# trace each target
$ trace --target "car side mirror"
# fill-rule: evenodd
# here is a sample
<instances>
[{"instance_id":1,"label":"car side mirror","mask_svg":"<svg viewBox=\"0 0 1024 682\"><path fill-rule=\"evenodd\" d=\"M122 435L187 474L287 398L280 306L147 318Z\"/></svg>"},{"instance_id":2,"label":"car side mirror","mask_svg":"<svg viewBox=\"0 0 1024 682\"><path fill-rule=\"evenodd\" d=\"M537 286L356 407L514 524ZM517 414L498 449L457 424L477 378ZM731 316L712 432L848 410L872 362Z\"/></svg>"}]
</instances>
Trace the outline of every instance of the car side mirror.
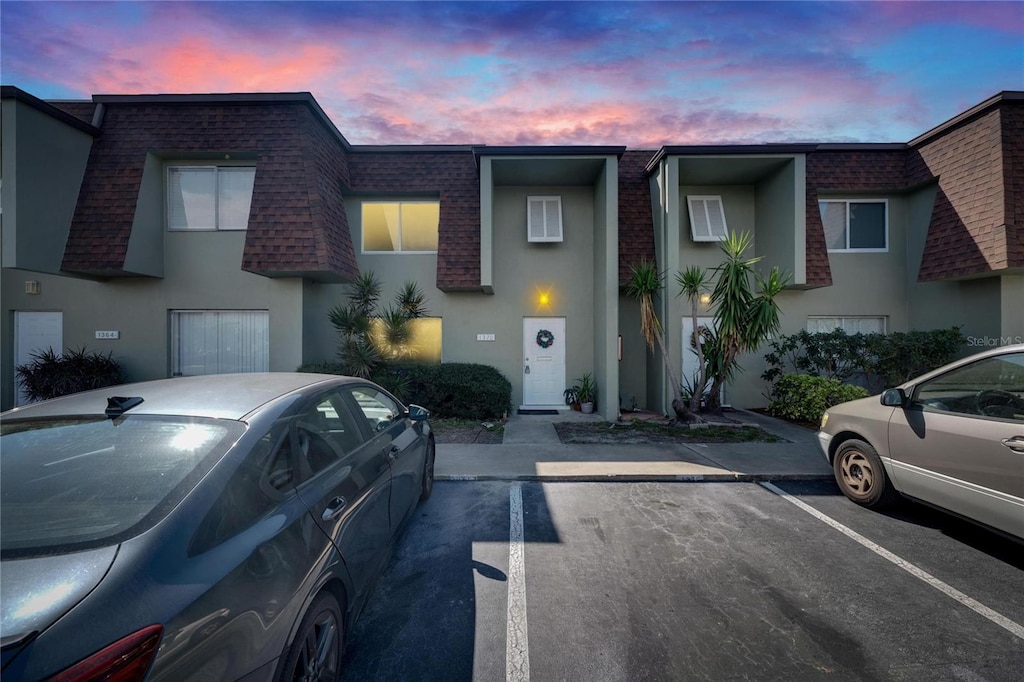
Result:
<instances>
[{"instance_id":1,"label":"car side mirror","mask_svg":"<svg viewBox=\"0 0 1024 682\"><path fill-rule=\"evenodd\" d=\"M907 402L907 396L903 389L899 388L894 388L892 389L887 389L881 394L880 401L882 405L892 407L904 407Z\"/></svg>"},{"instance_id":2,"label":"car side mirror","mask_svg":"<svg viewBox=\"0 0 1024 682\"><path fill-rule=\"evenodd\" d=\"M413 421L423 421L429 418L429 412L427 409L417 405L410 405L408 409L408 417Z\"/></svg>"}]
</instances>

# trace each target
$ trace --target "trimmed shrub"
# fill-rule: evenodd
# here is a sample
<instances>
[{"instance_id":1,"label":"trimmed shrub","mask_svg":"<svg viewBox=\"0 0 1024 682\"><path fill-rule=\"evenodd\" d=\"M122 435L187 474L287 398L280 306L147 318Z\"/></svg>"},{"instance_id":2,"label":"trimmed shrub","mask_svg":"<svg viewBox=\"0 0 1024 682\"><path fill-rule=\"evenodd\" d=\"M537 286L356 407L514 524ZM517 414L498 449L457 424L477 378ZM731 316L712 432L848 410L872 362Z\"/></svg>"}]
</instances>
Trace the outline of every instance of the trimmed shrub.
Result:
<instances>
[{"instance_id":1,"label":"trimmed shrub","mask_svg":"<svg viewBox=\"0 0 1024 682\"><path fill-rule=\"evenodd\" d=\"M87 352L84 346L80 350L68 349L60 356L52 348L32 354L31 361L16 368L17 377L29 400L33 402L50 399L66 395L125 383L127 379L119 364L113 359L111 353L103 354L98 351Z\"/></svg>"},{"instance_id":2,"label":"trimmed shrub","mask_svg":"<svg viewBox=\"0 0 1024 682\"><path fill-rule=\"evenodd\" d=\"M787 420L817 425L825 411L829 408L840 403L866 397L870 394L862 387L843 383L837 380L811 375L790 373L783 376L776 385L773 398L768 407L768 411L773 415Z\"/></svg>"},{"instance_id":3,"label":"trimmed shrub","mask_svg":"<svg viewBox=\"0 0 1024 682\"><path fill-rule=\"evenodd\" d=\"M375 371L371 379L405 402L418 404L428 409L433 417L478 420L502 419L511 408L511 384L497 369L486 365L466 363L419 364L407 363L391 363ZM345 374L340 363L307 363L297 369L301 372Z\"/></svg>"}]
</instances>

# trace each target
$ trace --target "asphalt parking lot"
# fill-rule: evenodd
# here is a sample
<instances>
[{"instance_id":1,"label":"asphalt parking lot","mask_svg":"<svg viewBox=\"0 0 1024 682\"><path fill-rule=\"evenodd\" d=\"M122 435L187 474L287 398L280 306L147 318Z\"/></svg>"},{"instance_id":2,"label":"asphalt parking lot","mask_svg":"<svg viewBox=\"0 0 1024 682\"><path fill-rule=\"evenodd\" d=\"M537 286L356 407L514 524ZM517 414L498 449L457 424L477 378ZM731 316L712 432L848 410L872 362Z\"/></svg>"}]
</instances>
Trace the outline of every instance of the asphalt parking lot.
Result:
<instances>
[{"instance_id":1,"label":"asphalt parking lot","mask_svg":"<svg viewBox=\"0 0 1024 682\"><path fill-rule=\"evenodd\" d=\"M937 511L907 503L888 515L864 510L842 497L832 482L738 483L523 483L497 482L440 482L405 531L367 609L348 638L344 679L351 680L766 680L1020 680L1024 664L1024 547Z\"/></svg>"}]
</instances>

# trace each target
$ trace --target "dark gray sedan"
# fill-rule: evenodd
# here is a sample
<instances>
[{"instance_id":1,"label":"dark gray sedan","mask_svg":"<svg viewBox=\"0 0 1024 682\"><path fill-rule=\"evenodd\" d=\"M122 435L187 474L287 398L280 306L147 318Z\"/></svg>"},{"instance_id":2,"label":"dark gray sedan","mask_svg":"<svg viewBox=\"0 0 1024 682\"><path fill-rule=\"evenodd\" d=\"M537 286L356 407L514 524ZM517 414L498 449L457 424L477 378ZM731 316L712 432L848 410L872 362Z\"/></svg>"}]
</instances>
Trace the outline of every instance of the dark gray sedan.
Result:
<instances>
[{"instance_id":1,"label":"dark gray sedan","mask_svg":"<svg viewBox=\"0 0 1024 682\"><path fill-rule=\"evenodd\" d=\"M432 490L435 447L424 408L406 407L377 385L359 379L311 374L268 373L181 378L127 385L71 396L3 413L0 442L2 534L0 538L0 626L3 680L143 680L333 680L338 676L345 632L364 605L400 527Z\"/></svg>"}]
</instances>

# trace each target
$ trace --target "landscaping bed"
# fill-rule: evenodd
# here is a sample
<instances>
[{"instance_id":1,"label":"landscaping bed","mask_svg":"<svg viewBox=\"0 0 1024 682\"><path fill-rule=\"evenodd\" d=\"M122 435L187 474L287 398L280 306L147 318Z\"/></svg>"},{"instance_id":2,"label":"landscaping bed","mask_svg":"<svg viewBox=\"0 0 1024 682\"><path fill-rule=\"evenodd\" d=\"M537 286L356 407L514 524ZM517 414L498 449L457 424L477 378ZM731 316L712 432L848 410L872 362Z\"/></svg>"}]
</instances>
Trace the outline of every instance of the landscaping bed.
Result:
<instances>
[{"instance_id":1,"label":"landscaping bed","mask_svg":"<svg viewBox=\"0 0 1024 682\"><path fill-rule=\"evenodd\" d=\"M483 422L461 419L431 419L430 424L435 435L436 443L443 444L499 444L503 442L504 427L501 423Z\"/></svg>"},{"instance_id":2,"label":"landscaping bed","mask_svg":"<svg viewBox=\"0 0 1024 682\"><path fill-rule=\"evenodd\" d=\"M562 444L650 444L780 442L779 438L756 426L744 425L710 424L688 425L654 422L561 422L553 424Z\"/></svg>"}]
</instances>

